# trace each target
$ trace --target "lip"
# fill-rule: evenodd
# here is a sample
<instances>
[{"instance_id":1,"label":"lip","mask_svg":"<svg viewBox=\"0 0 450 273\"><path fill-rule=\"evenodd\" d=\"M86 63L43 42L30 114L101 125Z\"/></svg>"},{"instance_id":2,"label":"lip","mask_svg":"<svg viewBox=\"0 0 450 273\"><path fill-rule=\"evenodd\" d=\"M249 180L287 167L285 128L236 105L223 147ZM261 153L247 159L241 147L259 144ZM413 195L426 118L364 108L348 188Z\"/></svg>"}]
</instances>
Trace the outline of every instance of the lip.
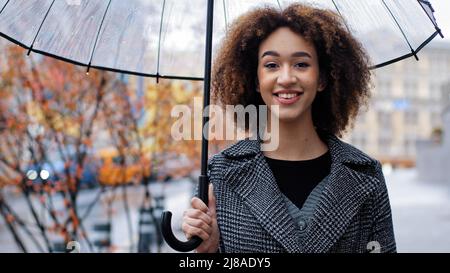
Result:
<instances>
[{"instance_id":1,"label":"lip","mask_svg":"<svg viewBox=\"0 0 450 273\"><path fill-rule=\"evenodd\" d=\"M297 90L289 89L285 89L287 90L279 90L272 93L274 94L289 93L298 93L303 94L304 92Z\"/></svg>"},{"instance_id":2,"label":"lip","mask_svg":"<svg viewBox=\"0 0 450 273\"><path fill-rule=\"evenodd\" d=\"M280 90L272 93L275 100L276 101L281 104L284 105L290 105L296 103L300 98L303 94L304 92L299 91L295 90ZM282 98L277 96L277 94L281 94L284 93L298 93L298 95L296 97L288 99Z\"/></svg>"}]
</instances>

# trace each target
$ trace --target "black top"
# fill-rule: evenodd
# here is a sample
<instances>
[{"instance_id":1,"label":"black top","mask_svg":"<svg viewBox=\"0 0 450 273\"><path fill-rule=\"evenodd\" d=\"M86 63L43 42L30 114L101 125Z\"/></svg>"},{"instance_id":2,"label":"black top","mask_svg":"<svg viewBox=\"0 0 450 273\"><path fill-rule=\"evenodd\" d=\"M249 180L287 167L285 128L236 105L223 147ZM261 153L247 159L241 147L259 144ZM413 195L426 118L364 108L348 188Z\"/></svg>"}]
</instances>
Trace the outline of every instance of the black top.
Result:
<instances>
[{"instance_id":1,"label":"black top","mask_svg":"<svg viewBox=\"0 0 450 273\"><path fill-rule=\"evenodd\" d=\"M311 192L317 185L320 182L330 173L331 167L331 156L329 151L317 158L308 160L294 161L281 160L265 157L268 164L282 193L288 197L298 208L302 208L304 203Z\"/></svg>"}]
</instances>

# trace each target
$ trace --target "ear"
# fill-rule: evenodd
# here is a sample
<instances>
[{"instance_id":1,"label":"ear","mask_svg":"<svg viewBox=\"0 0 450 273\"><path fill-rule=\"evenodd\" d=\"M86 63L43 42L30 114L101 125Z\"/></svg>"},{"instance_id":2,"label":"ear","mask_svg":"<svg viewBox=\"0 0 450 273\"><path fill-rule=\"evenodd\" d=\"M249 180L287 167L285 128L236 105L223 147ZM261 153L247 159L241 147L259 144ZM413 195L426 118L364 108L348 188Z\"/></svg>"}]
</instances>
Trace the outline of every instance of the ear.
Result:
<instances>
[{"instance_id":1,"label":"ear","mask_svg":"<svg viewBox=\"0 0 450 273\"><path fill-rule=\"evenodd\" d=\"M322 92L327 86L327 81L322 74L319 79L318 92Z\"/></svg>"},{"instance_id":2,"label":"ear","mask_svg":"<svg viewBox=\"0 0 450 273\"><path fill-rule=\"evenodd\" d=\"M318 92L321 92L326 88L326 84L320 83L318 87Z\"/></svg>"}]
</instances>

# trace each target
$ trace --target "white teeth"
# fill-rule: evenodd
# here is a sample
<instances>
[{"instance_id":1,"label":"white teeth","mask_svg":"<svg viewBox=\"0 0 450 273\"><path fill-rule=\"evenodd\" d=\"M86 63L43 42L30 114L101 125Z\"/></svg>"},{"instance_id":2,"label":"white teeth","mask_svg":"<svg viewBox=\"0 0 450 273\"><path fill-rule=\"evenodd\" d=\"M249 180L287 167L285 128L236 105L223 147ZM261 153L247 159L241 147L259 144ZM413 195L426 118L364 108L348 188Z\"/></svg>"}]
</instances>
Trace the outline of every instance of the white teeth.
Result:
<instances>
[{"instance_id":1,"label":"white teeth","mask_svg":"<svg viewBox=\"0 0 450 273\"><path fill-rule=\"evenodd\" d=\"M277 97L280 97L284 99L290 99L298 96L298 93L282 93L277 95L279 96Z\"/></svg>"}]
</instances>

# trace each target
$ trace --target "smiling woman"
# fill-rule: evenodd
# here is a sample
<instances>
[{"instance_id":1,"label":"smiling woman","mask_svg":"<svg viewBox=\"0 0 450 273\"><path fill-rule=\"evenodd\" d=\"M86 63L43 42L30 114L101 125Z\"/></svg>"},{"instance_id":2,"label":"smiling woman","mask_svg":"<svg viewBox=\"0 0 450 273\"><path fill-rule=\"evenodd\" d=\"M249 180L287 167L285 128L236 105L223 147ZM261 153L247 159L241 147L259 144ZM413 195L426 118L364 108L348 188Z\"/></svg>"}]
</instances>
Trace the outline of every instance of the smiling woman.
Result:
<instances>
[{"instance_id":1,"label":"smiling woman","mask_svg":"<svg viewBox=\"0 0 450 273\"><path fill-rule=\"evenodd\" d=\"M368 100L370 76L368 59L359 42L349 33L338 15L332 12L294 3L282 11L270 8L257 9L243 15L236 20L229 31L215 61L212 86L214 98L222 105L267 105L271 117L275 116L279 122L278 132L271 132L278 140L279 145L275 150L267 151L261 149L264 140L242 140L212 157L209 166L210 192L208 205L195 197L191 203L193 207L185 212L182 228L188 238L199 236L204 242L195 250L204 252L396 252L389 199L380 163L352 146L343 142L337 138L352 124L360 108ZM271 129L271 118L268 118L267 128ZM271 107L279 108L272 112Z\"/></svg>"}]
</instances>

